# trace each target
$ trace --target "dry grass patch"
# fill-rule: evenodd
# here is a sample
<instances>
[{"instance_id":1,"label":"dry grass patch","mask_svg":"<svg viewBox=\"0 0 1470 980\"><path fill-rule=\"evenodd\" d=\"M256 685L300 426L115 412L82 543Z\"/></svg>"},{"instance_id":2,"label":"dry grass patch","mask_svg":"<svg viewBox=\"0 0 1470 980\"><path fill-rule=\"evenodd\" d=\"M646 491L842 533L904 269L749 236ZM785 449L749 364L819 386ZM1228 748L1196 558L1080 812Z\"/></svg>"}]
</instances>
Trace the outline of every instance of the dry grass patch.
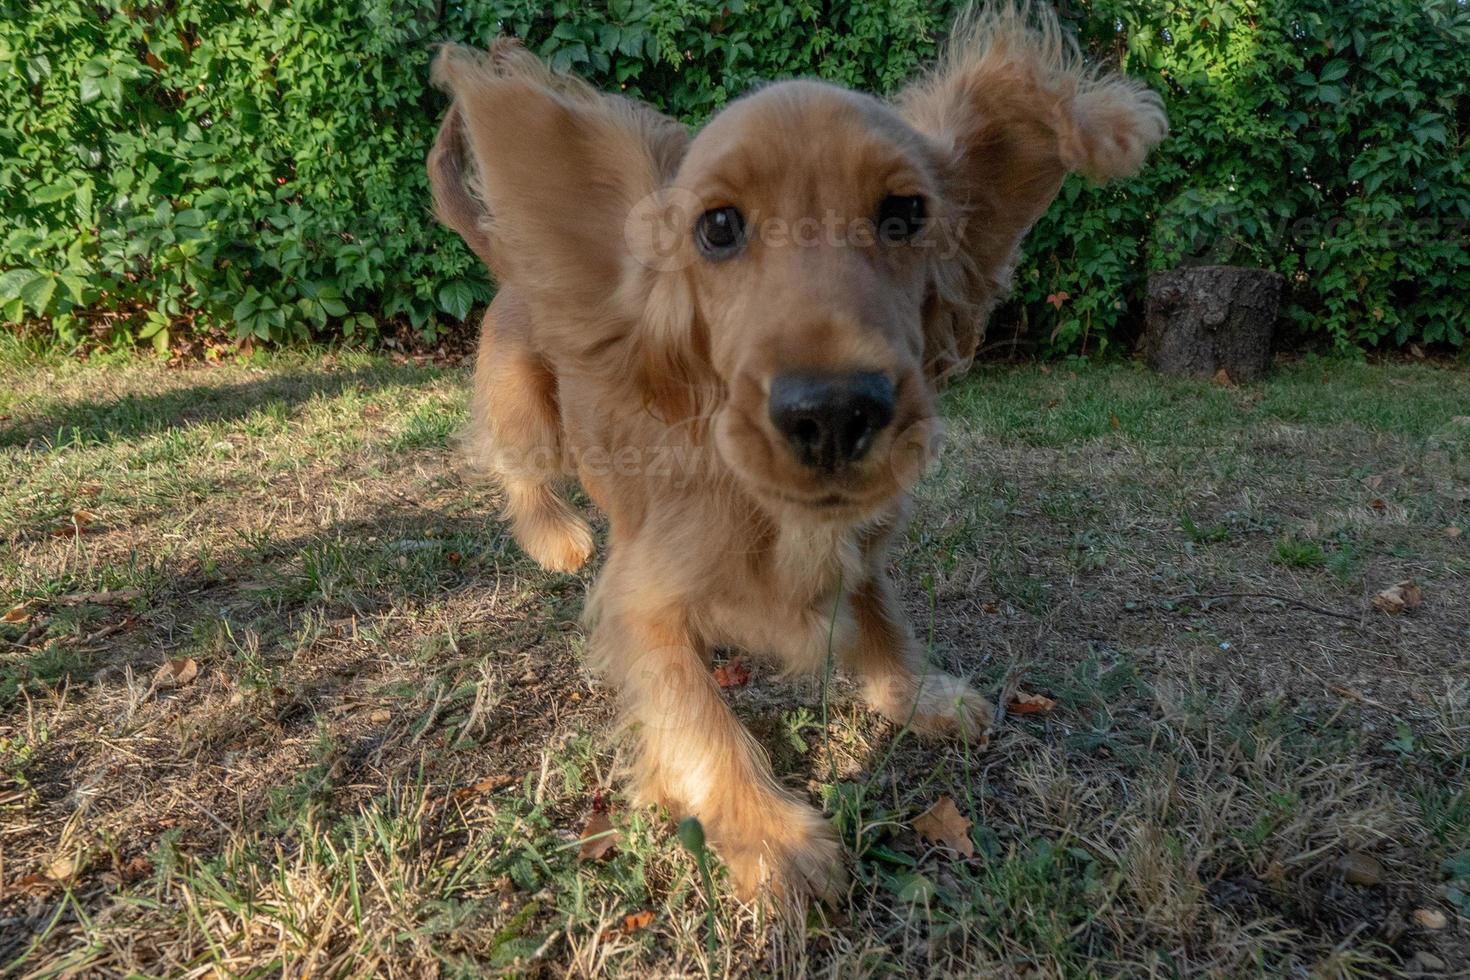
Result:
<instances>
[{"instance_id":1,"label":"dry grass patch","mask_svg":"<svg viewBox=\"0 0 1470 980\"><path fill-rule=\"evenodd\" d=\"M1387 975L1470 965L1470 544L1444 529L1468 529L1470 375L1448 368L1297 362L1242 390L1164 381L1131 366L983 370L949 393L950 448L920 491L920 514L897 561L934 657L1008 703L1020 691L1046 694L1054 708L1007 717L988 752L922 742L863 711L843 677L781 683L763 665L727 694L789 780L827 808L853 851L854 888L843 909L780 913L734 904L717 868L714 897L661 815L630 809L621 796L609 698L581 667L583 578L539 572L490 518L494 496L457 478L443 443L462 418L462 369L353 356L266 359L203 370L37 361L11 350L0 388L0 607L0 735L0 969L11 974L642 975ZM920 836L912 822L943 795L970 821L971 858ZM1397 617L1373 610L1372 595L1405 578L1423 586L1424 605ZM606 813L617 839L603 858L578 860L592 813Z\"/></svg>"}]
</instances>

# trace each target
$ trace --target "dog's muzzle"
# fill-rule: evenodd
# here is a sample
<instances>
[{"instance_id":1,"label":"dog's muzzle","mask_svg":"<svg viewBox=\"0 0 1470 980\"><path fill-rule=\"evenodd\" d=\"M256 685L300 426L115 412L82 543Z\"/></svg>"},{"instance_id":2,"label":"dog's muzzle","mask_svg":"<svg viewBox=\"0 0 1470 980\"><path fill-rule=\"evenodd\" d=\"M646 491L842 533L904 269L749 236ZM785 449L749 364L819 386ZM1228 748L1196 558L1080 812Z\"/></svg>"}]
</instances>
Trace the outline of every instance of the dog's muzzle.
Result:
<instances>
[{"instance_id":1,"label":"dog's muzzle","mask_svg":"<svg viewBox=\"0 0 1470 980\"><path fill-rule=\"evenodd\" d=\"M883 373L868 371L848 373L796 372L777 375L771 385L768 406L769 419L804 466L829 473L860 460L867 454L875 439L893 420L895 409L894 383Z\"/></svg>"}]
</instances>

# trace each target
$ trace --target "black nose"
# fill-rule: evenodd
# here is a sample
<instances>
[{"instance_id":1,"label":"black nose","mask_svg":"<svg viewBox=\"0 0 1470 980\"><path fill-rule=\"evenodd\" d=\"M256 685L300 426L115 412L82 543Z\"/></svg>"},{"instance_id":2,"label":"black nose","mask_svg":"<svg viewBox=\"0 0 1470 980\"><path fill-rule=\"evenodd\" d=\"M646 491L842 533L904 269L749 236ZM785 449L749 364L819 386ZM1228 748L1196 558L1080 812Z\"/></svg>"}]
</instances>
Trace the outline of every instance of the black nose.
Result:
<instances>
[{"instance_id":1,"label":"black nose","mask_svg":"<svg viewBox=\"0 0 1470 980\"><path fill-rule=\"evenodd\" d=\"M784 437L804 465L830 472L862 458L870 448L875 436L893 420L895 395L894 386L889 377L877 372L833 373L802 372L778 375L772 382L768 410L772 424Z\"/></svg>"}]
</instances>

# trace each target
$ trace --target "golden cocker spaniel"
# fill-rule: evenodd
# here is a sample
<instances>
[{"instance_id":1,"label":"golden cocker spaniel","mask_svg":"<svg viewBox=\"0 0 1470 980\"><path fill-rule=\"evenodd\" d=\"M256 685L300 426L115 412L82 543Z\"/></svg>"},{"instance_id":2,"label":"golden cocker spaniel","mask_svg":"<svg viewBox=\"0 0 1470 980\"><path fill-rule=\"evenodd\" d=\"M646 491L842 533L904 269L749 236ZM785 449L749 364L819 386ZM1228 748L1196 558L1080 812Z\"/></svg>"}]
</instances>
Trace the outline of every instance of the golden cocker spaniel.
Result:
<instances>
[{"instance_id":1,"label":"golden cocker spaniel","mask_svg":"<svg viewBox=\"0 0 1470 980\"><path fill-rule=\"evenodd\" d=\"M1007 286L1023 236L1054 199L1069 171L1099 180L1133 174L1168 129L1160 97L1128 79L1088 68L1049 12L1001 5L963 18L939 65L888 101L813 80L772 83L730 104L695 133L649 107L554 73L512 40L497 40L487 52L449 45L436 58L435 79L453 98L428 162L438 215L484 259L501 286L483 321L464 451L499 483L515 540L546 569L573 571L593 553L592 529L554 487L574 476L609 520L608 556L588 599L591 660L619 692L636 749L632 783L639 798L700 819L743 895L761 887L833 897L845 878L840 841L821 814L776 781L763 751L729 710L710 671L711 649L727 645L774 656L791 672L820 670L829 656L860 679L873 709L916 730L982 740L992 709L964 680L931 668L905 622L884 566L889 541L904 527L909 492L936 448L936 384L970 364L989 312Z\"/></svg>"}]
</instances>

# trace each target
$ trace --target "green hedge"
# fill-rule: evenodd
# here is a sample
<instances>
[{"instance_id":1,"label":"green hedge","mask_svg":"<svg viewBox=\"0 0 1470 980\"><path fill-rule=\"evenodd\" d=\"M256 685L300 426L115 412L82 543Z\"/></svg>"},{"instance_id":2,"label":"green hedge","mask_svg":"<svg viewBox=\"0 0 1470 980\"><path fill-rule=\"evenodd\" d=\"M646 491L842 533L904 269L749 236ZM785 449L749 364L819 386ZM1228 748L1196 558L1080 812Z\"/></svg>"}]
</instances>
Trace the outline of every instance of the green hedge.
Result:
<instances>
[{"instance_id":1,"label":"green hedge","mask_svg":"<svg viewBox=\"0 0 1470 980\"><path fill-rule=\"evenodd\" d=\"M0 269L0 316L44 326L61 344L155 342L205 331L277 341L340 336L363 341L408 328L430 343L492 291L463 245L432 222L422 164L443 100L426 85L430 42L446 38L482 43L501 31L520 35L553 63L697 122L762 78L809 74L889 92L928 59L957 5L943 1L613 0L593 3L183 0L167 4L0 1ZM1074 181L1033 235L1013 298L991 339L1020 338L1047 351L1094 350L1135 332L1146 271L1191 260L1267 264L1290 278L1290 319L1344 347L1426 342L1464 343L1470 177L1465 165L1470 65L1470 11L1458 0L1283 0L1272 2L1100 0L1063 9L1095 54L1147 79L1167 95L1175 134L1141 179L1101 190Z\"/></svg>"}]
</instances>

